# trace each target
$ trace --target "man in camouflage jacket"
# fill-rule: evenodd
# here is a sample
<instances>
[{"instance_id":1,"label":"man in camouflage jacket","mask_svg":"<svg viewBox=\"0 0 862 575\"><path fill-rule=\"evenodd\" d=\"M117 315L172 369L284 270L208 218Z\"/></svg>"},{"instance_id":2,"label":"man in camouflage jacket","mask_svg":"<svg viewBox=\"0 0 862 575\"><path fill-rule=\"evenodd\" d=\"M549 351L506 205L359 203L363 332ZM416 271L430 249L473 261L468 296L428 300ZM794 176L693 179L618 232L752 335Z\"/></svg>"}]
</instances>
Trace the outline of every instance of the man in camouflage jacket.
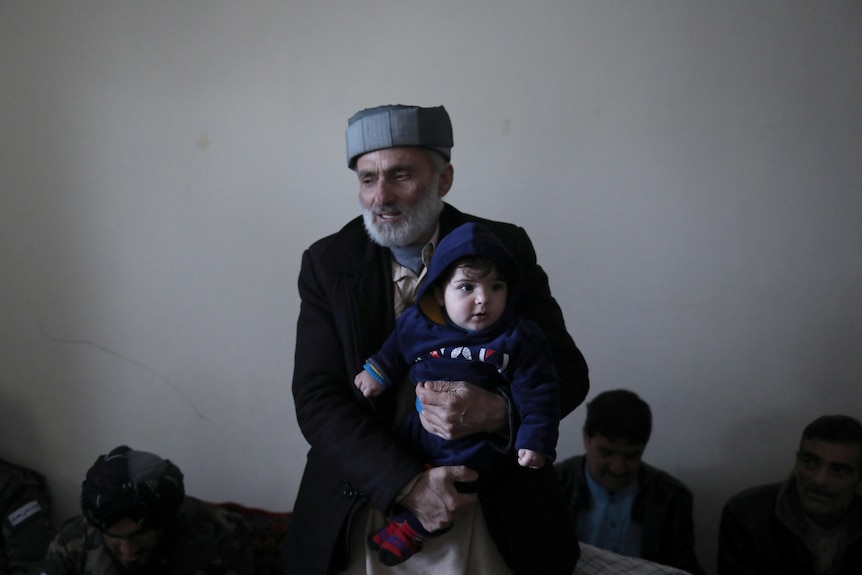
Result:
<instances>
[{"instance_id":1,"label":"man in camouflage jacket","mask_svg":"<svg viewBox=\"0 0 862 575\"><path fill-rule=\"evenodd\" d=\"M250 575L254 573L253 556L246 529L238 516L221 507L185 495L182 474L174 464L156 455L122 446L100 457L88 473L83 485L81 500L83 516L68 521L50 546L42 568L43 575L112 575L133 574L186 575Z\"/></svg>"}]
</instances>

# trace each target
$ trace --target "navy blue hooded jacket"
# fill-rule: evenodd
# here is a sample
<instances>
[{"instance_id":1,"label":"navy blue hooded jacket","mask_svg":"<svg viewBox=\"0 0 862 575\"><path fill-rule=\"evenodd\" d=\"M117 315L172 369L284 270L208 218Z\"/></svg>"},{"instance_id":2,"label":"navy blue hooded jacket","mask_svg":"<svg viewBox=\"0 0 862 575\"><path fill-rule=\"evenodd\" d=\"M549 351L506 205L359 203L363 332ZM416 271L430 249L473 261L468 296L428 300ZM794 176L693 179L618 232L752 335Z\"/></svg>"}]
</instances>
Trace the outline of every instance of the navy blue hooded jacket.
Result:
<instances>
[{"instance_id":1,"label":"navy blue hooded jacket","mask_svg":"<svg viewBox=\"0 0 862 575\"><path fill-rule=\"evenodd\" d=\"M407 309L397 320L396 327L379 352L369 358L367 370L386 386L398 384L407 374L414 385L426 381L465 381L493 390L501 390L509 396L520 422L515 432L514 450L525 448L545 454L550 462L554 459L560 416L558 379L547 339L537 325L513 313L511 307L520 290L520 275L516 262L499 240L482 224L468 223L458 227L440 241L418 294L417 304ZM434 296L433 287L447 277L451 266L464 256L480 256L494 261L508 288L506 311L494 325L479 331L471 332L448 323ZM491 472L503 457L516 457L510 452L505 453L499 446L499 439L485 434L478 434L458 440L446 440L425 431L415 411L405 421L405 432L411 444L421 448L432 465L467 465L481 474Z\"/></svg>"}]
</instances>

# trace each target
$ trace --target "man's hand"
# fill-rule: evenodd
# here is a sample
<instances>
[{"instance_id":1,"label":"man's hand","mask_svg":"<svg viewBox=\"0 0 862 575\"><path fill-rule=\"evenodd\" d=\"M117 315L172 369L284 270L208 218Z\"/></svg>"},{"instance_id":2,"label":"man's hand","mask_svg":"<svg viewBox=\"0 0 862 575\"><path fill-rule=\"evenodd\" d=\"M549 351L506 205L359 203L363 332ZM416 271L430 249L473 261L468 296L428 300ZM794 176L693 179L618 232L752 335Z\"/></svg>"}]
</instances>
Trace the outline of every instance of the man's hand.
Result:
<instances>
[{"instance_id":1,"label":"man's hand","mask_svg":"<svg viewBox=\"0 0 862 575\"><path fill-rule=\"evenodd\" d=\"M447 440L459 439L479 432L494 433L508 431L508 409L505 400L497 394L466 382L427 381L416 385L416 395L422 406L420 417L421 422L426 431Z\"/></svg>"},{"instance_id":2,"label":"man's hand","mask_svg":"<svg viewBox=\"0 0 862 575\"><path fill-rule=\"evenodd\" d=\"M476 503L477 498L476 494L458 492L455 487L455 482L470 482L478 479L478 473L464 466L453 466L432 468L420 474L409 493L397 503L403 507L411 511L428 531L436 531L448 527L468 508Z\"/></svg>"}]
</instances>

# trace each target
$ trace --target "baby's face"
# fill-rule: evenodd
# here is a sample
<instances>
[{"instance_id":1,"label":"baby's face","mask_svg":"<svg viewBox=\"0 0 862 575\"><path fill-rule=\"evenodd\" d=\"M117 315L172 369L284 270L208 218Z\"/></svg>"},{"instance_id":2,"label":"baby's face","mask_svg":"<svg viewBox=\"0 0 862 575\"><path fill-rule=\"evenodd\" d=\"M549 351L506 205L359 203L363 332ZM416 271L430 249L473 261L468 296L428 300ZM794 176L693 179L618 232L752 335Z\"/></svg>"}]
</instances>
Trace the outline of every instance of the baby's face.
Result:
<instances>
[{"instance_id":1,"label":"baby's face","mask_svg":"<svg viewBox=\"0 0 862 575\"><path fill-rule=\"evenodd\" d=\"M505 310L508 292L507 283L502 280L496 267L482 277L480 271L465 266L456 269L452 277L444 287L442 294L438 293L438 303L445 308L450 320L458 326L471 331L478 331L491 326L501 318Z\"/></svg>"}]
</instances>

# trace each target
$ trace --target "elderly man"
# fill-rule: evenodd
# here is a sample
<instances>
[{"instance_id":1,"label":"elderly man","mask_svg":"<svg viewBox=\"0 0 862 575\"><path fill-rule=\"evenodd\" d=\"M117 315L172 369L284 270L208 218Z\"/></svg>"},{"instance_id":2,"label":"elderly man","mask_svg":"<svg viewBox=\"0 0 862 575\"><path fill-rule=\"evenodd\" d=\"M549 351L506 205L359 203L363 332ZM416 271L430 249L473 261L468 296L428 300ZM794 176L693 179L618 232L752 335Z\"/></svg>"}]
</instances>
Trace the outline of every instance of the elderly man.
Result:
<instances>
[{"instance_id":1,"label":"elderly man","mask_svg":"<svg viewBox=\"0 0 862 575\"><path fill-rule=\"evenodd\" d=\"M588 393L587 365L569 334L528 235L520 227L467 215L442 201L453 185L451 122L444 107L384 106L359 112L347 122L347 165L358 175L361 216L311 246L303 255L298 287L302 301L298 323L293 391L299 425L311 446L285 548L286 572L307 575L334 573L420 573L425 572L486 574L517 573L571 573L578 556L570 517L561 503L559 514L529 525L530 510L562 498L550 465L540 470L518 468L514 456L477 507L477 496L460 487L477 479L476 472L462 466L427 469L418 455L396 440L392 429L418 398L422 406L421 421L427 431L448 439L485 432L507 450L518 420L507 394L486 391L468 382L426 382L416 387L404 386L405 393L365 398L352 382L368 357L378 350L394 326L396 316L413 302L417 284L422 281L438 241L461 223L481 222L502 241L518 262L525 285L515 310L541 327L552 347L561 383L561 414L569 414ZM426 541L422 553L394 568L383 566L365 542L397 504L413 513L429 532L452 526L448 535Z\"/></svg>"},{"instance_id":2,"label":"elderly man","mask_svg":"<svg viewBox=\"0 0 862 575\"><path fill-rule=\"evenodd\" d=\"M0 459L0 514L2 514L2 527L0 533L0 574L9 575L21 575L31 572L32 567L42 560L52 536L52 532L49 515L50 509L50 499L46 480L40 473Z\"/></svg>"},{"instance_id":3,"label":"elderly man","mask_svg":"<svg viewBox=\"0 0 862 575\"><path fill-rule=\"evenodd\" d=\"M642 457L651 433L652 417L649 405L634 392L620 389L601 393L587 404L587 415L583 430L584 455L571 458L556 464L555 468L577 522L578 540L627 556L642 558L697 574L703 573L694 551L693 498L688 488L669 474L642 461Z\"/></svg>"},{"instance_id":4,"label":"elderly man","mask_svg":"<svg viewBox=\"0 0 862 575\"><path fill-rule=\"evenodd\" d=\"M808 425L803 432L793 471L785 481L748 489L734 496L726 504L721 517L718 560L718 575L859 575L862 571L862 450L862 424L854 418L843 415L821 416Z\"/></svg>"},{"instance_id":5,"label":"elderly man","mask_svg":"<svg viewBox=\"0 0 862 575\"><path fill-rule=\"evenodd\" d=\"M182 472L173 463L154 454L121 446L98 458L88 472L82 487L81 503L83 516L69 521L51 543L42 570L43 575L117 575L145 573L164 575L250 575L254 573L252 553L243 527L236 517L223 509L185 495Z\"/></svg>"}]
</instances>

